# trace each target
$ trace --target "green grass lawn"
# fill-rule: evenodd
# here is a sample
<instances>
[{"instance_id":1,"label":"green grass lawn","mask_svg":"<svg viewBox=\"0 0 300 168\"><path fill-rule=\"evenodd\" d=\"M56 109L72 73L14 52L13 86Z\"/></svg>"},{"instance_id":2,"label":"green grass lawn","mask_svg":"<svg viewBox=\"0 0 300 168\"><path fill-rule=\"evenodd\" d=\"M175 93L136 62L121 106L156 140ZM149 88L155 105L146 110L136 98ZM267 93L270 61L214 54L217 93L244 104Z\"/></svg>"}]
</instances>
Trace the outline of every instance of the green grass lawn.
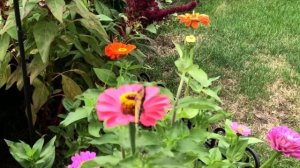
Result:
<instances>
[{"instance_id":1,"label":"green grass lawn","mask_svg":"<svg viewBox=\"0 0 300 168\"><path fill-rule=\"evenodd\" d=\"M257 131L259 135L275 124L285 124L291 127L299 130L300 100L299 101L300 69L300 1L295 0L202 0L202 5L194 11L207 14L211 17L211 26L207 28L203 27L195 31L201 40L201 45L196 57L196 62L211 76L220 76L220 83L223 87L222 97L226 100L224 105L229 111L233 111L236 115L236 119L247 123L255 129L261 128L262 132ZM149 60L150 65L157 71L151 75L156 79L166 82L168 87L175 91L178 83L177 76L173 62L177 57L176 52L170 46L168 39L158 44L164 46L157 50L167 50L161 56L151 57ZM163 23L160 34L163 35L156 38L161 41L161 38L170 38L175 41L192 32L179 23L176 19ZM274 167L300 167L300 162L293 159L284 158ZM268 145L263 145L259 147L259 152L264 158L268 158ZM236 102L242 105L234 104Z\"/></svg>"}]
</instances>

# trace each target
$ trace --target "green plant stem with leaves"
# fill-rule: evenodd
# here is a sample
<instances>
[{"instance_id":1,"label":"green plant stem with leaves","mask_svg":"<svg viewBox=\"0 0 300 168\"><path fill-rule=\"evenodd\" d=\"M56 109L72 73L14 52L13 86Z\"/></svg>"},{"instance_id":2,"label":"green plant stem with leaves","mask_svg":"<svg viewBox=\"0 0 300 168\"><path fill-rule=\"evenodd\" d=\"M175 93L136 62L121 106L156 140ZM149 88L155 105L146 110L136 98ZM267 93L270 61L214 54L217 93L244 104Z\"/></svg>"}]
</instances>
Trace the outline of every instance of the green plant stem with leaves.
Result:
<instances>
[{"instance_id":1,"label":"green plant stem with leaves","mask_svg":"<svg viewBox=\"0 0 300 168\"><path fill-rule=\"evenodd\" d=\"M174 105L172 110L173 114L172 117L171 124L174 125L176 118L176 111L175 109L179 99L181 93L183 88L185 75L187 73L182 73L180 82L178 88L175 99Z\"/></svg>"},{"instance_id":2,"label":"green plant stem with leaves","mask_svg":"<svg viewBox=\"0 0 300 168\"><path fill-rule=\"evenodd\" d=\"M276 158L277 158L282 154L279 152L274 152L269 159L265 162L264 163L260 168L267 168L271 167L271 166Z\"/></svg>"},{"instance_id":3,"label":"green plant stem with leaves","mask_svg":"<svg viewBox=\"0 0 300 168\"><path fill-rule=\"evenodd\" d=\"M190 89L189 85L191 78L190 76L189 76L186 83L187 83L185 89L184 95L185 97L189 95Z\"/></svg>"}]
</instances>

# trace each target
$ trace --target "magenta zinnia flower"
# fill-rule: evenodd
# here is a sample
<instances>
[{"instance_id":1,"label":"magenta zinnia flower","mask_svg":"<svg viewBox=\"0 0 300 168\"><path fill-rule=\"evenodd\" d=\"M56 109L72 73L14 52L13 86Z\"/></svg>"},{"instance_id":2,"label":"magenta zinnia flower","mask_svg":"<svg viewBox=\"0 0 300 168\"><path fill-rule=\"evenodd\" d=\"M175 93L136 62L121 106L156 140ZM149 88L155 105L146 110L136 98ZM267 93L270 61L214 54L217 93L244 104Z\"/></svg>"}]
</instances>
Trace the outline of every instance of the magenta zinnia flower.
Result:
<instances>
[{"instance_id":1,"label":"magenta zinnia flower","mask_svg":"<svg viewBox=\"0 0 300 168\"><path fill-rule=\"evenodd\" d=\"M76 154L71 157L72 163L72 164L67 167L70 168L80 168L81 164L86 161L94 159L96 157L96 153L94 152L87 151L83 151L78 154Z\"/></svg>"},{"instance_id":2,"label":"magenta zinnia flower","mask_svg":"<svg viewBox=\"0 0 300 168\"><path fill-rule=\"evenodd\" d=\"M106 121L106 125L110 128L119 125L126 125L131 122L134 122L135 118L135 105L138 103L136 98L139 92L144 86L140 84L128 84L124 85L117 89L113 88L106 89L99 97L96 107L97 114L100 121ZM141 113L139 122L145 126L154 126L157 120L162 120L166 114L166 110L170 107L170 100L167 96L159 94L159 87L151 86L146 86L145 89L145 95L144 101L141 106L142 111Z\"/></svg>"},{"instance_id":3,"label":"magenta zinnia flower","mask_svg":"<svg viewBox=\"0 0 300 168\"><path fill-rule=\"evenodd\" d=\"M240 124L236 122L232 122L230 126L233 131L240 135L247 136L251 135L251 131L247 126Z\"/></svg>"},{"instance_id":4,"label":"magenta zinnia flower","mask_svg":"<svg viewBox=\"0 0 300 168\"><path fill-rule=\"evenodd\" d=\"M271 129L267 134L267 140L273 149L277 151L281 152L286 156L290 156L300 159L300 134L295 131L290 129L286 126L279 126Z\"/></svg>"}]
</instances>

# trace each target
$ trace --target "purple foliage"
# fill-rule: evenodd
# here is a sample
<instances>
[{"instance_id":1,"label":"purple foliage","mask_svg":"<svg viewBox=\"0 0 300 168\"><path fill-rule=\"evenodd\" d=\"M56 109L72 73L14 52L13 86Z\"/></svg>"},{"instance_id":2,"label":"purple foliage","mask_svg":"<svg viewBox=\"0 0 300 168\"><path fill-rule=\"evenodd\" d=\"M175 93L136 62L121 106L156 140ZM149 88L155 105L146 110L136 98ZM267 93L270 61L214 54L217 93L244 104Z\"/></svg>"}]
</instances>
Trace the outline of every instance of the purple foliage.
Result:
<instances>
[{"instance_id":1,"label":"purple foliage","mask_svg":"<svg viewBox=\"0 0 300 168\"><path fill-rule=\"evenodd\" d=\"M131 22L135 22L139 21L142 24L144 28L156 21L160 21L164 19L167 16L174 13L178 12L182 12L189 11L193 9L197 6L197 2L194 0L193 1L183 5L179 6L172 7L165 9L160 9L157 2L154 0L126 0L127 2L127 6L125 10L126 13L128 18L128 23L125 24L130 25L133 23Z\"/></svg>"}]
</instances>

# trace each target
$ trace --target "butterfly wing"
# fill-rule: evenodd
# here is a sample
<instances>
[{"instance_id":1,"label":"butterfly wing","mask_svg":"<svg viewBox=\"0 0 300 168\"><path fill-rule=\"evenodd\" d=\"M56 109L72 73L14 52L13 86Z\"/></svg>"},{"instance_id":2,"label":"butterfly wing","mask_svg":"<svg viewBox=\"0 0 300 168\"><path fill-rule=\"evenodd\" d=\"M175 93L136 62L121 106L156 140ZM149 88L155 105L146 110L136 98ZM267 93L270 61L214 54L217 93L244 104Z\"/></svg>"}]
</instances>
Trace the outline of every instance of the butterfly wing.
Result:
<instances>
[{"instance_id":1,"label":"butterfly wing","mask_svg":"<svg viewBox=\"0 0 300 168\"><path fill-rule=\"evenodd\" d=\"M145 87L142 87L138 92L138 93L135 98L136 103L135 106L135 123L137 124L139 122L139 118L141 113L142 105L144 100L145 94Z\"/></svg>"}]
</instances>

